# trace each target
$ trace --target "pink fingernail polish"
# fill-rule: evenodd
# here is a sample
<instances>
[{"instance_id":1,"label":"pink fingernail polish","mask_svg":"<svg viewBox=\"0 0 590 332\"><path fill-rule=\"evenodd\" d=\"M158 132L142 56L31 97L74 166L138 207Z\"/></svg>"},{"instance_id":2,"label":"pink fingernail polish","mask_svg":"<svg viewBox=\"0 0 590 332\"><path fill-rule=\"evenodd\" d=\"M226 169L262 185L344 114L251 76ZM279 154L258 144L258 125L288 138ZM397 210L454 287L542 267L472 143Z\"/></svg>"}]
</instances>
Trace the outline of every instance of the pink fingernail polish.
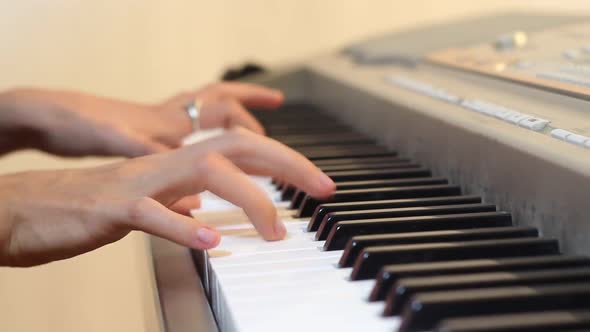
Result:
<instances>
[{"instance_id":1,"label":"pink fingernail polish","mask_svg":"<svg viewBox=\"0 0 590 332\"><path fill-rule=\"evenodd\" d=\"M216 242L217 238L217 234L215 231L208 229L204 227L200 227L197 231L197 236L200 241L207 244L213 244Z\"/></svg>"},{"instance_id":2,"label":"pink fingernail polish","mask_svg":"<svg viewBox=\"0 0 590 332\"><path fill-rule=\"evenodd\" d=\"M274 227L275 235L276 235L278 239L283 239L286 235L287 231L285 226L281 219L278 217L277 216Z\"/></svg>"}]
</instances>

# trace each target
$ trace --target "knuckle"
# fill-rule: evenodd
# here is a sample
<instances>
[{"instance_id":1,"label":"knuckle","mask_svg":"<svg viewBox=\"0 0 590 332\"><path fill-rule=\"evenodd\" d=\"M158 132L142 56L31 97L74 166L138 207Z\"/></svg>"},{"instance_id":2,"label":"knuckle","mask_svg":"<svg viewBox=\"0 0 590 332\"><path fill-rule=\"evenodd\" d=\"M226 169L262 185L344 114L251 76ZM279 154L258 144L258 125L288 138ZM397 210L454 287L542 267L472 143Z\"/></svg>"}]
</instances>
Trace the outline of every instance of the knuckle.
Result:
<instances>
[{"instance_id":1,"label":"knuckle","mask_svg":"<svg viewBox=\"0 0 590 332\"><path fill-rule=\"evenodd\" d=\"M218 165L220 161L221 155L215 152L207 152L199 161L199 169L200 167L203 172L208 172L213 169L215 169Z\"/></svg>"},{"instance_id":2,"label":"knuckle","mask_svg":"<svg viewBox=\"0 0 590 332\"><path fill-rule=\"evenodd\" d=\"M128 222L132 225L140 225L144 221L149 209L152 204L152 200L148 197L140 197L142 198L135 199L129 202L127 206L127 218Z\"/></svg>"},{"instance_id":3,"label":"knuckle","mask_svg":"<svg viewBox=\"0 0 590 332\"><path fill-rule=\"evenodd\" d=\"M230 141L233 146L232 150L240 154L250 154L255 152L255 139L252 132L240 126L230 129L229 136Z\"/></svg>"},{"instance_id":4,"label":"knuckle","mask_svg":"<svg viewBox=\"0 0 590 332\"><path fill-rule=\"evenodd\" d=\"M227 131L230 137L237 140L248 139L250 135L248 130L240 126L234 126Z\"/></svg>"}]
</instances>

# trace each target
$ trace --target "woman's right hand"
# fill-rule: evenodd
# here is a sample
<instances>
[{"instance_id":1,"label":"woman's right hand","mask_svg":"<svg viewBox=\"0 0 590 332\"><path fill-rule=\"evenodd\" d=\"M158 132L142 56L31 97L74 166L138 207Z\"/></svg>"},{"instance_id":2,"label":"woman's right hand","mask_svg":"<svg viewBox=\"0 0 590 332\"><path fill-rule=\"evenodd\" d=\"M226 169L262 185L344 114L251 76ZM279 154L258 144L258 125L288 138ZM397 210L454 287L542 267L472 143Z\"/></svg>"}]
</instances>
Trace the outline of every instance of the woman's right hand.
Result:
<instances>
[{"instance_id":1,"label":"woman's right hand","mask_svg":"<svg viewBox=\"0 0 590 332\"><path fill-rule=\"evenodd\" d=\"M162 237L191 248L206 249L215 247L220 242L220 232L187 215L191 207L196 207L195 193L208 190L241 207L265 240L280 240L286 235L285 227L278 218L274 205L266 195L245 173L276 177L296 185L315 197L329 197L335 189L335 184L323 173L303 156L276 141L237 127L221 136L175 150L88 169L32 172L0 176L0 265L29 266L72 257L121 239L134 229Z\"/></svg>"}]
</instances>

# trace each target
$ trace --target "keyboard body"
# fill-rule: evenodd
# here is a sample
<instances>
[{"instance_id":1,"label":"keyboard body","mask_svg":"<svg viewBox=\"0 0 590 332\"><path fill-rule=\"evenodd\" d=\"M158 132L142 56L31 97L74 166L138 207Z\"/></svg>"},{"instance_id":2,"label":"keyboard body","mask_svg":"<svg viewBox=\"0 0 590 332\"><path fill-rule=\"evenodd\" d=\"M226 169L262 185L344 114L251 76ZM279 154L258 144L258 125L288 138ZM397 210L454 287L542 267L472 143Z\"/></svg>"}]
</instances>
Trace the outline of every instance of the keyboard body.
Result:
<instances>
[{"instance_id":1,"label":"keyboard body","mask_svg":"<svg viewBox=\"0 0 590 332\"><path fill-rule=\"evenodd\" d=\"M343 51L315 58L296 66L254 79L253 81L284 90L289 103L309 104L384 148L427 168L433 177L440 177L461 188L461 195L479 196L484 204L493 204L498 211L509 211L514 226L534 228L540 237L558 240L560 254L589 255L590 249L587 203L590 190L590 96L585 85L586 47L590 45L590 36L583 31L589 19L580 17L506 14L448 23L385 36L352 45ZM163 322L168 331L302 331L339 330L396 331L402 323L398 316L383 317L384 303L367 301L375 280L350 281L352 267L337 268L343 250L322 251L326 240L316 241L314 232L307 232L309 217L297 218L270 179L255 178L275 201L288 226L289 236L285 241L269 243L259 239L241 211L209 194L203 195L203 208L195 213L196 217L222 230L224 237L220 246L208 252L193 252L157 238L151 239Z\"/></svg>"}]
</instances>

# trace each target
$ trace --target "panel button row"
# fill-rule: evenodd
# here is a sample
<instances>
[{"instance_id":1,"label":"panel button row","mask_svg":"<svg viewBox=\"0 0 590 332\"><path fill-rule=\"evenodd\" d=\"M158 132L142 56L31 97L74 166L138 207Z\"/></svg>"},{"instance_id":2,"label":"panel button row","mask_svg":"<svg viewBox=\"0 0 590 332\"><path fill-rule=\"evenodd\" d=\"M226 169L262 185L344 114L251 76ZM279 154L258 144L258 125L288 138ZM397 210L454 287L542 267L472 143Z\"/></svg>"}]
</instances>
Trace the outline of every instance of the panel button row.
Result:
<instances>
[{"instance_id":1,"label":"panel button row","mask_svg":"<svg viewBox=\"0 0 590 332\"><path fill-rule=\"evenodd\" d=\"M387 76L386 81L393 84L401 87L433 98L451 103L459 103L461 100L461 98L457 96L451 94L442 89L435 87L425 83L403 77L397 76Z\"/></svg>"},{"instance_id":2,"label":"panel button row","mask_svg":"<svg viewBox=\"0 0 590 332\"><path fill-rule=\"evenodd\" d=\"M387 76L386 81L397 86L428 96L440 100L459 105L469 110L499 119L512 124L534 131L542 131L550 122L550 120L544 119L531 115L527 114L502 106L479 100L471 99L465 99L451 94L442 89L425 83L399 76Z\"/></svg>"},{"instance_id":3,"label":"panel button row","mask_svg":"<svg viewBox=\"0 0 590 332\"><path fill-rule=\"evenodd\" d=\"M502 120L509 123L535 131L542 131L551 121L522 113L506 107L502 106L479 100L463 100L461 106L467 109Z\"/></svg>"},{"instance_id":4,"label":"panel button row","mask_svg":"<svg viewBox=\"0 0 590 332\"><path fill-rule=\"evenodd\" d=\"M553 129L551 132L551 136L558 139L583 147L590 148L590 137L583 136L563 129Z\"/></svg>"},{"instance_id":5,"label":"panel button row","mask_svg":"<svg viewBox=\"0 0 590 332\"><path fill-rule=\"evenodd\" d=\"M306 239L324 250L317 252L331 256L332 268L348 268L340 271L350 276L345 283L373 279L375 283L356 282L366 295L371 287L369 301L385 301L384 316L399 315L399 332L438 331L480 331L482 324L475 326L470 317L481 317L491 325L498 323L497 315L535 315L546 310L565 313L571 310L584 310L590 308L590 258L561 255L558 240L541 237L537 228L515 225L509 212L497 211L495 205L483 202L480 197L462 195L460 187L449 183L445 178L433 177L430 170L374 143L370 138L349 130L343 135L334 126L317 127L318 133L302 134L299 129L306 128L308 119L291 122L287 134L281 124L270 120L274 115L264 115L276 135L311 159L336 182L336 192L330 198L318 199L277 178L274 182L284 200L290 200L296 217L311 217L306 230L317 233ZM465 100L458 98L456 104L497 119L532 130L543 130L549 122L505 107L477 100ZM534 332L560 330L575 323L585 328L589 321L583 316L571 322L555 315L550 323L528 329ZM416 91L441 99L444 91L428 85L402 79L401 83ZM563 130L554 130L551 134L561 140L585 144L590 138ZM538 316L517 316L506 328L534 321ZM514 331L498 326L497 332Z\"/></svg>"},{"instance_id":6,"label":"panel button row","mask_svg":"<svg viewBox=\"0 0 590 332\"><path fill-rule=\"evenodd\" d=\"M586 79L576 76L568 74L549 72L543 72L536 75L539 78L566 83L587 87L590 87L590 80Z\"/></svg>"}]
</instances>

